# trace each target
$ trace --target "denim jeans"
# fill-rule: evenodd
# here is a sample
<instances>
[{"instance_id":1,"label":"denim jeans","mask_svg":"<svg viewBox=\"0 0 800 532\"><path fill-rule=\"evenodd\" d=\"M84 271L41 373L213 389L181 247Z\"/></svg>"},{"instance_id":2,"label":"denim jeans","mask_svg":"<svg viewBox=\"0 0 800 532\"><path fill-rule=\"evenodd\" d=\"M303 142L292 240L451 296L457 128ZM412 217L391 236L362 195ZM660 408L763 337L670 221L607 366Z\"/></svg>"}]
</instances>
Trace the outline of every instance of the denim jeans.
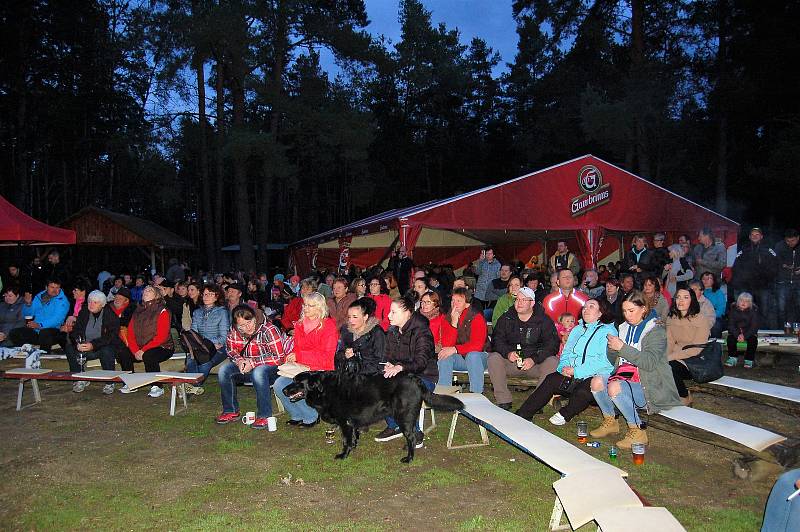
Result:
<instances>
[{"instance_id":1,"label":"denim jeans","mask_svg":"<svg viewBox=\"0 0 800 532\"><path fill-rule=\"evenodd\" d=\"M608 382L606 376L604 389L599 392L592 392L596 402L604 415L609 416L615 415L615 407L619 410L628 423L633 424L640 424L641 420L636 410L637 406L642 409L646 404L646 401L641 384L637 382L624 381L620 381L620 385L621 391L615 398L611 398L607 392Z\"/></svg>"},{"instance_id":2,"label":"denim jeans","mask_svg":"<svg viewBox=\"0 0 800 532\"><path fill-rule=\"evenodd\" d=\"M186 358L186 365L187 373L203 373L204 376L201 384L207 379L209 374L212 369L227 359L227 354L226 347L224 346L215 352L211 359L207 362L199 365L196 360L187 353Z\"/></svg>"},{"instance_id":3,"label":"denim jeans","mask_svg":"<svg viewBox=\"0 0 800 532\"><path fill-rule=\"evenodd\" d=\"M761 532L784 532L800 530L800 496L796 497L790 501L787 501L788 496L796 490L795 483L800 477L800 469L795 469L782 474L776 481L769 496L766 506Z\"/></svg>"},{"instance_id":4,"label":"denim jeans","mask_svg":"<svg viewBox=\"0 0 800 532\"><path fill-rule=\"evenodd\" d=\"M102 370L115 370L115 349L110 344L97 350L89 351L84 353L87 361L100 358ZM82 371L77 359L78 355L77 349L72 343L68 343L63 347L68 361L70 372L75 373Z\"/></svg>"},{"instance_id":5,"label":"denim jeans","mask_svg":"<svg viewBox=\"0 0 800 532\"><path fill-rule=\"evenodd\" d=\"M278 398L284 406L286 411L289 415L291 420L301 421L307 424L315 422L318 417L317 411L313 408L307 405L305 399L295 402L291 402L283 393L284 388L293 382L293 379L283 376L279 376L273 385L275 391Z\"/></svg>"},{"instance_id":6,"label":"denim jeans","mask_svg":"<svg viewBox=\"0 0 800 532\"><path fill-rule=\"evenodd\" d=\"M251 382L256 393L258 418L266 418L272 416L271 387L277 377L278 366L261 365L242 375L237 365L231 362L223 365L220 369L218 376L224 413L239 412L239 405L237 395L237 384Z\"/></svg>"},{"instance_id":7,"label":"denim jeans","mask_svg":"<svg viewBox=\"0 0 800 532\"><path fill-rule=\"evenodd\" d=\"M467 371L469 376L470 392L475 393L483 393L484 383L484 373L488 366L488 353L473 351L464 356L457 353L437 362L439 374L438 384L448 386L452 384L453 371Z\"/></svg>"},{"instance_id":8,"label":"denim jeans","mask_svg":"<svg viewBox=\"0 0 800 532\"><path fill-rule=\"evenodd\" d=\"M387 427L393 429L399 428L395 420L391 417L384 418L387 423ZM423 383L429 391L432 391L436 388L433 382L421 377ZM418 429L422 432L421 419L418 422Z\"/></svg>"},{"instance_id":9,"label":"denim jeans","mask_svg":"<svg viewBox=\"0 0 800 532\"><path fill-rule=\"evenodd\" d=\"M800 303L800 282L790 283L776 283L776 293L778 320L778 325L781 329L786 322L795 322L800 321L799 311Z\"/></svg>"}]
</instances>

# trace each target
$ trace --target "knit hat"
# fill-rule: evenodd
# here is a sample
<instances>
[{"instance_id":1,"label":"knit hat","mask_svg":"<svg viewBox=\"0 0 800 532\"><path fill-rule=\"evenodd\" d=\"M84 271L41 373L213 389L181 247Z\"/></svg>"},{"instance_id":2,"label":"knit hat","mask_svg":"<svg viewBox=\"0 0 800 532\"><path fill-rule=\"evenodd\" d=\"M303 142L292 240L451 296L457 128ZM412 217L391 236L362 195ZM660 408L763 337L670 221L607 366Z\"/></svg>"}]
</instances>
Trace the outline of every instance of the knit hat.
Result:
<instances>
[{"instance_id":1,"label":"knit hat","mask_svg":"<svg viewBox=\"0 0 800 532\"><path fill-rule=\"evenodd\" d=\"M273 282L276 281L284 281L285 277L284 275L279 273L280 274L276 274L273 278Z\"/></svg>"}]
</instances>

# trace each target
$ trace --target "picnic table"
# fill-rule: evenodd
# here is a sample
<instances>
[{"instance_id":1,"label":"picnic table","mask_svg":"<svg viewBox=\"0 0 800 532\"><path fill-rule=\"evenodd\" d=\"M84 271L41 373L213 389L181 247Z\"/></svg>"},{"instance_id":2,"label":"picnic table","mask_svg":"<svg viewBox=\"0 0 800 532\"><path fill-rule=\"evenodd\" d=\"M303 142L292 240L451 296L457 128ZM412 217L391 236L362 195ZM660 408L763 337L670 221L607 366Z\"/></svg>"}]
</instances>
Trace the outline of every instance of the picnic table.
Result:
<instances>
[{"instance_id":1,"label":"picnic table","mask_svg":"<svg viewBox=\"0 0 800 532\"><path fill-rule=\"evenodd\" d=\"M38 380L59 381L68 381L89 380L110 383L125 383L121 375L88 379L82 376L70 372L54 371L45 369L35 370L23 368L5 370L3 377L7 379L19 379L16 407L17 411L43 402L38 384ZM169 414L172 416L187 409L188 405L186 398L185 384L199 384L204 378L203 373L186 373L158 372L153 374L161 376L156 382L160 384L166 384L171 386L171 396L169 408ZM34 402L23 406L24 384L30 382L34 397ZM181 410L176 410L176 405L179 394L183 403ZM122 375L127 372L115 372Z\"/></svg>"}]
</instances>

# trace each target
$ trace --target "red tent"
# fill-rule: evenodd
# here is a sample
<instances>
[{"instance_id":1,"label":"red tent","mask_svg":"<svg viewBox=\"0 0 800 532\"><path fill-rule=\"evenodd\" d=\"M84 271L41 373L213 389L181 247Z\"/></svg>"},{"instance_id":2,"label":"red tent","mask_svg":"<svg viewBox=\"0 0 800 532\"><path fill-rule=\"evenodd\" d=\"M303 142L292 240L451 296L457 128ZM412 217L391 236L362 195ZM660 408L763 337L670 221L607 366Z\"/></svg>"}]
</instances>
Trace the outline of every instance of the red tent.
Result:
<instances>
[{"instance_id":1,"label":"red tent","mask_svg":"<svg viewBox=\"0 0 800 532\"><path fill-rule=\"evenodd\" d=\"M492 242L501 258L529 263L545 261L557 240L567 240L572 250L579 254L584 265L595 265L607 258L616 259L628 247L632 233L665 232L674 241L681 232L696 236L698 229L709 227L728 247L730 260L734 257L739 228L738 223L629 172L591 155L587 155L501 183L449 198L386 212L294 243L290 248L290 259L299 272L305 273L315 267L334 267L338 264L352 263L365 268L386 257L387 248L404 243L418 265L429 262L450 263L457 268L476 259L479 246Z\"/></svg>"},{"instance_id":2,"label":"red tent","mask_svg":"<svg viewBox=\"0 0 800 532\"><path fill-rule=\"evenodd\" d=\"M35 245L76 244L76 231L53 227L37 220L22 212L0 195L0 245L26 244Z\"/></svg>"}]
</instances>

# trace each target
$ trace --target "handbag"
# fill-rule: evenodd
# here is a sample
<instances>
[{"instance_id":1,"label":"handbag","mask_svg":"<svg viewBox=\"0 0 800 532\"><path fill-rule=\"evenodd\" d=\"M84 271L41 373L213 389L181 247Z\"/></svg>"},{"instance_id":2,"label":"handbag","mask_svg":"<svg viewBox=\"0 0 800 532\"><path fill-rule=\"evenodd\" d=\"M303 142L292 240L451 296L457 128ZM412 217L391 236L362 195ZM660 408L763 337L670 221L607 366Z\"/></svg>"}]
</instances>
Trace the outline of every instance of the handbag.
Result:
<instances>
[{"instance_id":1,"label":"handbag","mask_svg":"<svg viewBox=\"0 0 800 532\"><path fill-rule=\"evenodd\" d=\"M217 350L215 345L209 340L203 337L197 332L193 330L181 331L180 337L190 354L198 364L203 364L209 361Z\"/></svg>"},{"instance_id":2,"label":"handbag","mask_svg":"<svg viewBox=\"0 0 800 532\"><path fill-rule=\"evenodd\" d=\"M572 377L564 376L558 388L558 393L562 395L570 395L580 384L585 379L576 379ZM585 364L586 353L591 340L600 328L599 325L591 334L584 347L581 365Z\"/></svg>"},{"instance_id":3,"label":"handbag","mask_svg":"<svg viewBox=\"0 0 800 532\"><path fill-rule=\"evenodd\" d=\"M699 384L713 381L723 377L722 352L722 346L716 341L712 341L704 344L693 344L685 346L681 349L698 348L702 348L702 350L698 355L682 360L686 365L694 381Z\"/></svg>"}]
</instances>

